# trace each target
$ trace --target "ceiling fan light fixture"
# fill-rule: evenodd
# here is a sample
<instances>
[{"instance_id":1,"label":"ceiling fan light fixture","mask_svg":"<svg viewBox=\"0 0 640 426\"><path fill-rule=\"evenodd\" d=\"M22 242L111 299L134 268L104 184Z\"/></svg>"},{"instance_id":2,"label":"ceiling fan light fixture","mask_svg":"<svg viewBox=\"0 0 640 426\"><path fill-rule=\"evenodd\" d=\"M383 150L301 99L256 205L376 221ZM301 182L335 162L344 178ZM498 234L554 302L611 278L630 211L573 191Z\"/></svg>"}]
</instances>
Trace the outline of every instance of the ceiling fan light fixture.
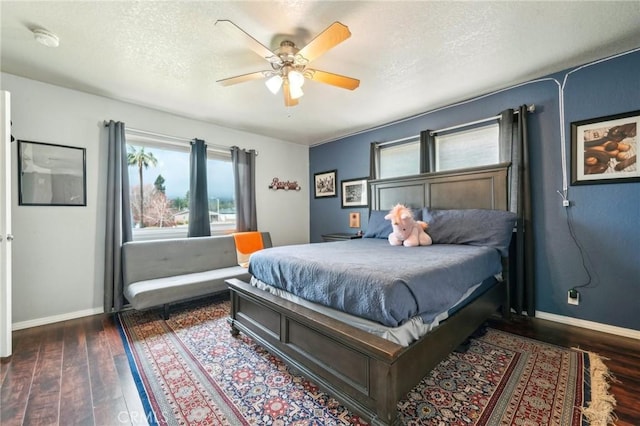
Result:
<instances>
[{"instance_id":1,"label":"ceiling fan light fixture","mask_svg":"<svg viewBox=\"0 0 640 426\"><path fill-rule=\"evenodd\" d=\"M303 74L298 71L294 70L288 72L288 78L291 86L293 87L300 88L303 86L304 82L304 78Z\"/></svg>"},{"instance_id":2,"label":"ceiling fan light fixture","mask_svg":"<svg viewBox=\"0 0 640 426\"><path fill-rule=\"evenodd\" d=\"M290 85L290 89L289 87L291 99L298 99L304 95L301 86Z\"/></svg>"},{"instance_id":3,"label":"ceiling fan light fixture","mask_svg":"<svg viewBox=\"0 0 640 426\"><path fill-rule=\"evenodd\" d=\"M275 75L265 81L265 84L267 87L274 95L277 94L282 84L283 80L281 76L279 75Z\"/></svg>"},{"instance_id":4,"label":"ceiling fan light fixture","mask_svg":"<svg viewBox=\"0 0 640 426\"><path fill-rule=\"evenodd\" d=\"M281 41L278 49L274 50L269 49L229 20L219 20L215 23L231 35L236 37L240 37L249 48L271 64L271 69L218 80L217 83L227 86L262 78L266 79L265 83L270 92L276 94L282 86L285 107L290 107L298 105L298 99L304 95L302 87L307 79L345 89L354 90L359 86L360 81L350 77L319 70L307 68L308 64L351 36L348 26L336 21L320 33L301 49L297 48L294 42L287 40Z\"/></svg>"}]
</instances>

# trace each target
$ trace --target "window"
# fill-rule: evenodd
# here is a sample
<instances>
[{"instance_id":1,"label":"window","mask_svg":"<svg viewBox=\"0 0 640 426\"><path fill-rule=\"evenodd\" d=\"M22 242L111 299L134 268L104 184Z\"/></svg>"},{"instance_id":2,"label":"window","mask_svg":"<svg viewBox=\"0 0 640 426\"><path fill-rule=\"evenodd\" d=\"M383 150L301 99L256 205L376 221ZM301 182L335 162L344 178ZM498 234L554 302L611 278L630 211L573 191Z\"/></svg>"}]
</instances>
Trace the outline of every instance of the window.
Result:
<instances>
[{"instance_id":1,"label":"window","mask_svg":"<svg viewBox=\"0 0 640 426\"><path fill-rule=\"evenodd\" d=\"M234 194L234 179L230 153L223 155L218 151L208 150L207 161L207 186L208 194L211 230L212 234L227 232L236 228L236 214Z\"/></svg>"},{"instance_id":2,"label":"window","mask_svg":"<svg viewBox=\"0 0 640 426\"><path fill-rule=\"evenodd\" d=\"M378 178L385 178L411 175L420 173L420 144L419 137L411 140L396 144L381 145L378 152L379 170Z\"/></svg>"},{"instance_id":3,"label":"window","mask_svg":"<svg viewBox=\"0 0 640 426\"><path fill-rule=\"evenodd\" d=\"M435 142L434 156L435 156L435 171L441 171L495 164L499 163L499 127L498 122L490 125L440 135L436 134L434 138Z\"/></svg>"},{"instance_id":4,"label":"window","mask_svg":"<svg viewBox=\"0 0 640 426\"><path fill-rule=\"evenodd\" d=\"M371 175L379 179L404 176L421 173L442 171L497 164L505 153L501 152L499 132L500 132L498 121L477 127L462 129L458 127L442 133L430 134L426 131L422 132L422 137L417 136L390 142L372 143L372 157L375 162Z\"/></svg>"},{"instance_id":5,"label":"window","mask_svg":"<svg viewBox=\"0 0 640 426\"><path fill-rule=\"evenodd\" d=\"M190 145L185 142L166 141L127 134L127 149L129 164L130 207L134 229L133 234L134 240L187 237L189 214L190 159ZM235 215L234 182L230 153L209 149L207 155L207 184L209 204L209 215L212 235L231 231L235 229Z\"/></svg>"}]
</instances>

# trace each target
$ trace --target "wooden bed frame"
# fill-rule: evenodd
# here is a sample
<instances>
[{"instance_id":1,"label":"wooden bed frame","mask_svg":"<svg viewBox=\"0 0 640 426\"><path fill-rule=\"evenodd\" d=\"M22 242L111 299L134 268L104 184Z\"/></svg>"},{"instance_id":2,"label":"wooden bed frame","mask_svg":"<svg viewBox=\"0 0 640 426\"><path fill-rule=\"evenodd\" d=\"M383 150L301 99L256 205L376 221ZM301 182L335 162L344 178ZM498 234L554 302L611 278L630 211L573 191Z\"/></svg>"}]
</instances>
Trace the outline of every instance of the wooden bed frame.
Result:
<instances>
[{"instance_id":1,"label":"wooden bed frame","mask_svg":"<svg viewBox=\"0 0 640 426\"><path fill-rule=\"evenodd\" d=\"M503 275L505 279L453 315L432 331L408 347L404 347L289 301L279 298L236 279L226 281L231 291L231 315L229 321L234 335L243 332L271 352L280 357L294 370L313 381L322 389L364 419L374 425L398 424L397 403L432 369L463 342L502 306L502 315L508 315L509 309L508 262L503 258ZM476 208L508 210L508 181L509 163L488 168L478 168L446 173L433 173L401 178L370 181L371 209L388 210L398 202L414 207L428 206L441 209Z\"/></svg>"}]
</instances>

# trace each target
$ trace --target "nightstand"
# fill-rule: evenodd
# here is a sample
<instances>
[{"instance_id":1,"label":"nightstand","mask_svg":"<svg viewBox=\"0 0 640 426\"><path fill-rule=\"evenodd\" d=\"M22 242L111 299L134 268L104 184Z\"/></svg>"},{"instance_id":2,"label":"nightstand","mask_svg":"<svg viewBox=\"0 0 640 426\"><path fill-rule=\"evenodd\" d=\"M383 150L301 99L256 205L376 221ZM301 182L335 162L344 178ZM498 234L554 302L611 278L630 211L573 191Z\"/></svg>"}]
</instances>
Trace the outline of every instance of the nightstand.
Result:
<instances>
[{"instance_id":1,"label":"nightstand","mask_svg":"<svg viewBox=\"0 0 640 426\"><path fill-rule=\"evenodd\" d=\"M323 235L322 236L324 242L341 241L362 238L362 235L359 235L355 233L333 233L329 234L325 234Z\"/></svg>"}]
</instances>

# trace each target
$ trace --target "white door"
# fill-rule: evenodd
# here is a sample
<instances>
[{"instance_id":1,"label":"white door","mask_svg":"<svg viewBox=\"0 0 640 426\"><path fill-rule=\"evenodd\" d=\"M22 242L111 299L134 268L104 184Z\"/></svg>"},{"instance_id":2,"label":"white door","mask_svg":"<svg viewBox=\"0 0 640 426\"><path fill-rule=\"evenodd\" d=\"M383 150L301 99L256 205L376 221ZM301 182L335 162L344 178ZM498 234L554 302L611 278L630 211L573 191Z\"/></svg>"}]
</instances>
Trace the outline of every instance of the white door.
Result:
<instances>
[{"instance_id":1,"label":"white door","mask_svg":"<svg viewBox=\"0 0 640 426\"><path fill-rule=\"evenodd\" d=\"M11 242L13 238L11 231L11 152L10 95L7 91L0 91L0 357L9 357L12 353L12 339L11 332L12 328L11 269Z\"/></svg>"}]
</instances>

